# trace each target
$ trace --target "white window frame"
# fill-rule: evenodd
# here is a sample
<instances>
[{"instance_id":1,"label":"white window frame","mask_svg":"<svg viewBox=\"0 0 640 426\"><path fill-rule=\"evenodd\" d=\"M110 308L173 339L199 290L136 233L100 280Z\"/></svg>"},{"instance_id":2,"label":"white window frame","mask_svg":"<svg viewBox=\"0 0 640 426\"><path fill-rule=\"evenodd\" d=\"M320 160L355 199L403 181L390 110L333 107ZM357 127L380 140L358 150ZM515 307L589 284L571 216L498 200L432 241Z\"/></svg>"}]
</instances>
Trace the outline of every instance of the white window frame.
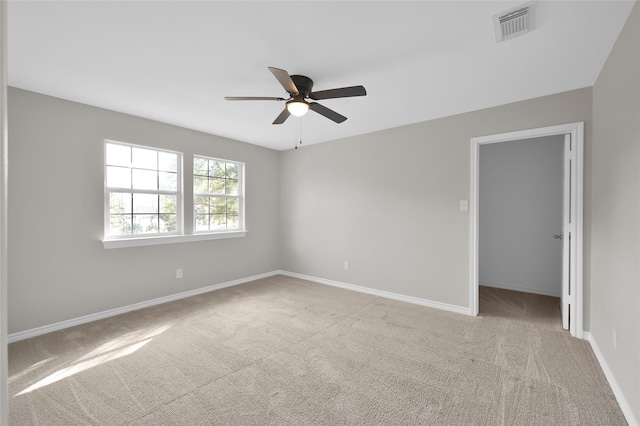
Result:
<instances>
[{"instance_id":1,"label":"white window frame","mask_svg":"<svg viewBox=\"0 0 640 426\"><path fill-rule=\"evenodd\" d=\"M245 223L245 163L231 160L195 154L193 158L194 169L192 171L193 199L192 207L193 209L193 231L194 235L198 235L223 236L228 235L231 237L240 237L245 236L246 232ZM238 195L205 193L197 193L195 186L195 165L196 159L201 159L234 164L238 166ZM204 230L196 231L196 197L223 198L238 199L238 228L230 229Z\"/></svg>"},{"instance_id":2,"label":"white window frame","mask_svg":"<svg viewBox=\"0 0 640 426\"><path fill-rule=\"evenodd\" d=\"M122 142L110 140L104 140L104 234L103 245L107 248L124 247L124 246L156 244L153 240L161 239L169 237L182 236L184 219L183 208L183 179L182 170L183 154L180 152L153 147ZM157 190L148 190L125 188L109 187L107 184L107 144L123 146L173 154L177 155L177 191ZM116 235L110 236L110 194L113 192L123 192L137 194L176 195L176 230L172 232L165 232L138 234ZM128 241L140 240L132 244ZM122 244L117 243L125 241L128 243Z\"/></svg>"},{"instance_id":3,"label":"white window frame","mask_svg":"<svg viewBox=\"0 0 640 426\"><path fill-rule=\"evenodd\" d=\"M104 235L102 242L104 249L110 249L192 242L222 239L245 237L247 232L245 225L245 163L202 155L194 155L196 157L236 164L239 166L238 175L239 200L238 204L239 212L239 229L205 231L193 232L195 228L195 198L190 199L194 192L189 190L185 194L184 185L185 180L194 190L193 170L187 172L187 180L184 175L184 153L150 146L105 139L103 145L104 207L103 230ZM177 192L176 231L169 233L119 235L109 236L110 216L110 190L132 193L136 192L129 188L108 188L107 183L107 144L117 144L125 146L170 153L178 154L177 169ZM184 221L184 205L185 201L192 203L193 222L190 229L186 229L192 234L185 234ZM159 193L156 191L136 190L145 193ZM173 195L174 191L168 191Z\"/></svg>"}]
</instances>

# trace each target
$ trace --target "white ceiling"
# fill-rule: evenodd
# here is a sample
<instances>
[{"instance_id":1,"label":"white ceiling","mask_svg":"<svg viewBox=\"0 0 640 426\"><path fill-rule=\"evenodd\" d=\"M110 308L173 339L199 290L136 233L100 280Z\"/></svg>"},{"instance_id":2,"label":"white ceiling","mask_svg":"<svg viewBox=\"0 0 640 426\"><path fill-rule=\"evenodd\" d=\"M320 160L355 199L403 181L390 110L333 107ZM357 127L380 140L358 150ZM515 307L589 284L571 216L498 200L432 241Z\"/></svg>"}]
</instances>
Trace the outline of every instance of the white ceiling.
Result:
<instances>
[{"instance_id":1,"label":"white ceiling","mask_svg":"<svg viewBox=\"0 0 640 426\"><path fill-rule=\"evenodd\" d=\"M310 111L301 121L303 143L317 143L593 85L635 2L631 1L537 1L536 29L524 36L498 44L495 40L492 16L523 3L519 1L475 1L323 1L257 2L235 1L103 1L9 1L9 84L16 87L189 128L279 150L292 148L298 141L299 119L291 117L282 125L271 124L284 107L283 102L228 102L223 96L288 96L266 67L276 67L314 79L314 91L361 84L367 88L367 97L325 100L319 102L349 118L340 125Z\"/></svg>"}]
</instances>

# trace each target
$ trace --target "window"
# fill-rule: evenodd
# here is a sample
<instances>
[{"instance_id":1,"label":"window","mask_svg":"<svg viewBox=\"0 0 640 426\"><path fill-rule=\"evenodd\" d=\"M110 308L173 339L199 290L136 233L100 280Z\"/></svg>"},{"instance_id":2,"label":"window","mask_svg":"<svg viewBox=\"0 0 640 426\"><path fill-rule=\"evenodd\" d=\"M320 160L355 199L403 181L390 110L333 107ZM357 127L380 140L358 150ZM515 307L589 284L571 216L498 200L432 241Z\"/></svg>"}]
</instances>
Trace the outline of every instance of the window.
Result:
<instances>
[{"instance_id":1,"label":"window","mask_svg":"<svg viewBox=\"0 0 640 426\"><path fill-rule=\"evenodd\" d=\"M105 141L105 239L114 238L149 237L149 236L182 234L181 153L174 152L116 142Z\"/></svg>"},{"instance_id":2,"label":"window","mask_svg":"<svg viewBox=\"0 0 640 426\"><path fill-rule=\"evenodd\" d=\"M193 192L189 189L186 193L188 203L193 202L193 225L189 224L183 229L183 206L184 202L183 185L182 153L137 145L105 140L105 160L104 233L103 246L107 249L244 237L247 231L244 227L244 163L199 156L194 156L193 176L187 171L186 185L193 183Z\"/></svg>"},{"instance_id":3,"label":"window","mask_svg":"<svg viewBox=\"0 0 640 426\"><path fill-rule=\"evenodd\" d=\"M194 161L193 179L194 197L194 232L219 232L244 230L243 205L243 163L205 157L195 156Z\"/></svg>"}]
</instances>

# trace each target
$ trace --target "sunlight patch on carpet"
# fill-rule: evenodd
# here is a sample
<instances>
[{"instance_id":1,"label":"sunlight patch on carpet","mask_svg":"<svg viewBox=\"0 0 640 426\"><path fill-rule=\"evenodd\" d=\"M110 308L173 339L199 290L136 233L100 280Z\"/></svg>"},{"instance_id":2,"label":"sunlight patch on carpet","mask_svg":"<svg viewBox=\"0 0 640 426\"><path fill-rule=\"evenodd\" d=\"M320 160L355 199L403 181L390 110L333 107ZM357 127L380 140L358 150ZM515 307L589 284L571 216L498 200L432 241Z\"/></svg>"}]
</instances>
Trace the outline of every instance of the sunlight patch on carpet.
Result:
<instances>
[{"instance_id":1,"label":"sunlight patch on carpet","mask_svg":"<svg viewBox=\"0 0 640 426\"><path fill-rule=\"evenodd\" d=\"M119 337L108 342L76 360L68 367L59 370L53 373L15 395L20 396L49 385L89 369L131 354L135 352L153 340L154 337L164 332L170 328L173 324L168 324L148 330L141 330ZM39 363L29 369L37 368Z\"/></svg>"}]
</instances>

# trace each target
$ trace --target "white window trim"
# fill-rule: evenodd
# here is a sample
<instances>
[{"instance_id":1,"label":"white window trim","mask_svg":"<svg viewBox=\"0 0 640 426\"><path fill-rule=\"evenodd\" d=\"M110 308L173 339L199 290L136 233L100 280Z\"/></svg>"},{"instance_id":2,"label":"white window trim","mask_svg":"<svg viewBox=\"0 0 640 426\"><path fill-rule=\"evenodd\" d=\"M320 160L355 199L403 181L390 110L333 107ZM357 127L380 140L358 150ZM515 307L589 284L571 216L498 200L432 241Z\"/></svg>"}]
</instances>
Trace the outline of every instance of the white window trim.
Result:
<instances>
[{"instance_id":1,"label":"white window trim","mask_svg":"<svg viewBox=\"0 0 640 426\"><path fill-rule=\"evenodd\" d=\"M103 246L106 242L110 245L116 242L137 240L138 239L151 240L173 236L178 237L184 235L184 210L183 206L184 202L183 173L183 153L181 152L148 146L128 143L105 139L104 142L104 168L103 172L104 178L104 233ZM177 170L177 192L158 190L135 190L128 188L109 188L107 185L107 165L106 156L107 144L111 144L170 153L178 155ZM110 215L109 206L109 198L110 192L125 192L176 195L177 199L176 203L177 207L176 231L169 233L120 235L108 236ZM152 245L148 241L147 244L138 244L141 245ZM130 242L128 246L134 246Z\"/></svg>"},{"instance_id":2,"label":"white window trim","mask_svg":"<svg viewBox=\"0 0 640 426\"><path fill-rule=\"evenodd\" d=\"M213 235L235 233L241 233L246 232L245 221L245 163L236 161L196 154L192 158L198 158L236 164L239 168L238 172L239 180L239 195L235 196L232 195L222 194L196 193L194 185L192 208L193 214L193 224L192 222L193 235ZM208 230L196 231L195 198L196 196L219 197L238 199L239 229L223 230ZM192 179L192 186L193 184L193 177Z\"/></svg>"},{"instance_id":3,"label":"white window trim","mask_svg":"<svg viewBox=\"0 0 640 426\"><path fill-rule=\"evenodd\" d=\"M241 231L231 231L212 233L201 233L190 235L167 235L148 237L141 237L121 239L106 239L102 241L104 249L111 249L135 247L168 244L193 242L210 240L236 238L245 237L247 233L246 229Z\"/></svg>"},{"instance_id":4,"label":"white window trim","mask_svg":"<svg viewBox=\"0 0 640 426\"><path fill-rule=\"evenodd\" d=\"M102 241L104 249L113 249L171 244L246 237L247 232L245 222L245 163L231 160L220 159L202 155L193 155L197 157L238 164L240 168L239 173L240 180L239 187L241 192L239 196L232 196L239 200L239 219L240 229L224 230L210 230L194 232L195 226L195 213L192 228L192 234L184 234L184 202L185 198L184 183L184 153L160 148L104 139L104 222L103 227L105 236ZM106 181L106 149L107 143L117 144L174 153L179 154L178 169L178 212L177 231L173 233L153 234L125 235L107 237L108 229L107 224L109 220L109 201L108 196L109 192ZM191 184L193 190L193 174L191 170ZM123 192L131 190L122 188ZM111 189L117 191L117 187ZM192 212L194 207L192 202ZM157 193L155 190L150 192Z\"/></svg>"}]
</instances>

